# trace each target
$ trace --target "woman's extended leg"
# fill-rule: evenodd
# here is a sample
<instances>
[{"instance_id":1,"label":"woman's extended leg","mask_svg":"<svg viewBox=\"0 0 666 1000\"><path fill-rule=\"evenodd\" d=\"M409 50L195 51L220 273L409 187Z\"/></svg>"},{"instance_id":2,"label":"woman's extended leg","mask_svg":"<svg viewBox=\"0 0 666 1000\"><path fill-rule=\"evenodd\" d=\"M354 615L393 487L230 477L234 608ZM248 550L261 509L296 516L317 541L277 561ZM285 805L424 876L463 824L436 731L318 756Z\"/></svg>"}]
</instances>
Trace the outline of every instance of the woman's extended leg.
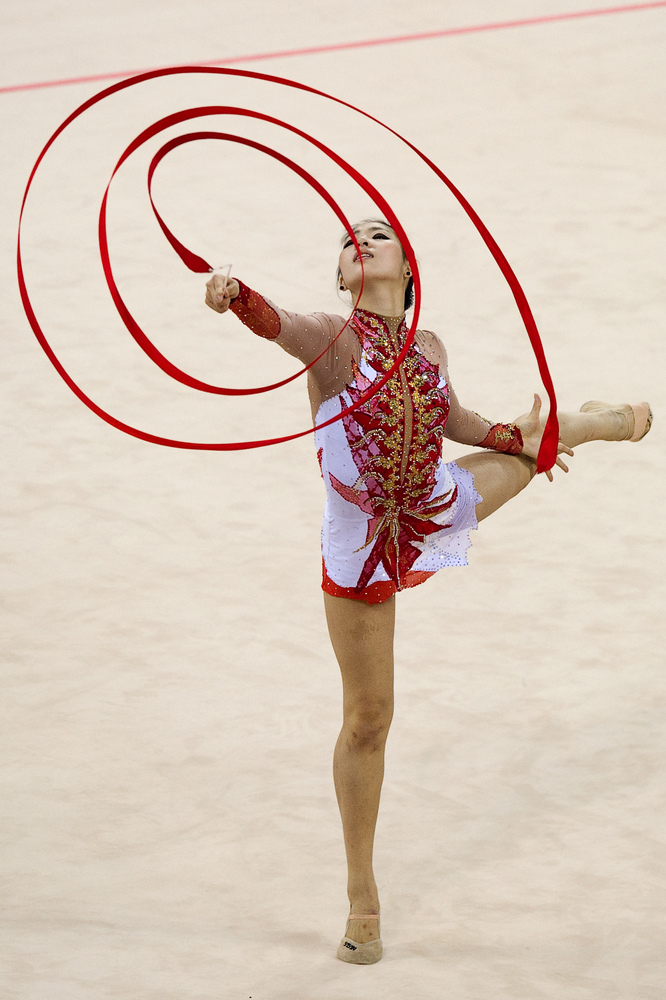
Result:
<instances>
[{"instance_id":1,"label":"woman's extended leg","mask_svg":"<svg viewBox=\"0 0 666 1000\"><path fill-rule=\"evenodd\" d=\"M475 487L484 500L476 506L476 514L480 522L521 491L531 480L536 472L536 461L524 456L512 456L489 451L468 455L457 461L458 466L469 470L474 476ZM560 429L560 439L567 447L572 448L591 441L626 441L634 431L634 418L632 413L618 407L599 407L603 404L583 404L594 405L594 409L578 413L568 412L558 413ZM540 420L541 433L546 421Z\"/></svg>"},{"instance_id":2,"label":"woman's extended leg","mask_svg":"<svg viewBox=\"0 0 666 1000\"><path fill-rule=\"evenodd\" d=\"M474 477L474 485L483 500L476 507L476 514L478 521L483 520L524 489L536 473L536 462L522 456L512 456L495 452L482 452L465 456L455 461L457 465L470 471Z\"/></svg>"},{"instance_id":3,"label":"woman's extended leg","mask_svg":"<svg viewBox=\"0 0 666 1000\"><path fill-rule=\"evenodd\" d=\"M589 441L622 441L630 439L637 440L633 436L635 429L638 435L644 436L650 428L652 417L649 404L643 403L633 406L625 405L614 406L599 402L584 403L580 413L558 413L561 440L571 448Z\"/></svg>"},{"instance_id":4,"label":"woman's extended leg","mask_svg":"<svg viewBox=\"0 0 666 1000\"><path fill-rule=\"evenodd\" d=\"M374 606L361 601L335 597L325 593L324 598L329 634L341 671L343 686L343 724L334 753L334 779L342 821L348 868L348 895L353 913L379 913L379 898L372 863L374 836L384 770L384 749L393 713L393 644L395 613L395 598ZM350 921L348 935L360 944L378 937L377 921Z\"/></svg>"}]
</instances>

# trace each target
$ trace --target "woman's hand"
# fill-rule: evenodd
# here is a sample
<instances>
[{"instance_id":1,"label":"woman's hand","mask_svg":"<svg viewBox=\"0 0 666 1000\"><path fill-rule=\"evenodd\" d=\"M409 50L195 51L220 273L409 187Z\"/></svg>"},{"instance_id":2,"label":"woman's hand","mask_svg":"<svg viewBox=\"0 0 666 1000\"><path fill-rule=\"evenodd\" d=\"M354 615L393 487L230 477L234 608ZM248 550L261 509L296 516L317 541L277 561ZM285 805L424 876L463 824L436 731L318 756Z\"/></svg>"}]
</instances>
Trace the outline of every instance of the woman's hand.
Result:
<instances>
[{"instance_id":1,"label":"woman's hand","mask_svg":"<svg viewBox=\"0 0 666 1000\"><path fill-rule=\"evenodd\" d=\"M523 439L523 454L532 459L536 459L542 439L545 421L540 420L541 398L535 393L533 406L530 412L517 418L514 422L521 432ZM558 444L558 456L555 464L565 472L569 471L568 467L559 456L564 453L572 457L573 451L560 440ZM552 470L546 470L546 477L553 482Z\"/></svg>"},{"instance_id":2,"label":"woman's hand","mask_svg":"<svg viewBox=\"0 0 666 1000\"><path fill-rule=\"evenodd\" d=\"M238 282L234 278L221 274L214 274L206 285L206 291L205 304L218 313L223 313L227 311L230 305L232 300L238 296L240 290Z\"/></svg>"}]
</instances>

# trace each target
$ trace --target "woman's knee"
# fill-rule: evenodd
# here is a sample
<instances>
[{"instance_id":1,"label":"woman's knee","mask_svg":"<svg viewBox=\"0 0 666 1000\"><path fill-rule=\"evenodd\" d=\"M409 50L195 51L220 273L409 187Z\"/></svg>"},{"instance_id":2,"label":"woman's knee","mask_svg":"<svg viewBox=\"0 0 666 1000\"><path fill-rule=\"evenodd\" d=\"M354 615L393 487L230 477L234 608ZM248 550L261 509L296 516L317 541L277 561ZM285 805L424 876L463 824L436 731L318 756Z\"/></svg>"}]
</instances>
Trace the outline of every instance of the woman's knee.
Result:
<instances>
[{"instance_id":1,"label":"woman's knee","mask_svg":"<svg viewBox=\"0 0 666 1000\"><path fill-rule=\"evenodd\" d=\"M345 713L344 727L348 744L355 749L367 750L372 752L384 748L393 716L393 698L362 702L347 709Z\"/></svg>"},{"instance_id":2,"label":"woman's knee","mask_svg":"<svg viewBox=\"0 0 666 1000\"><path fill-rule=\"evenodd\" d=\"M470 471L474 477L474 484L482 499L476 508L477 520L481 521L493 513L525 488L536 474L536 461L523 455L508 455L496 453L474 454L458 461L458 465Z\"/></svg>"},{"instance_id":3,"label":"woman's knee","mask_svg":"<svg viewBox=\"0 0 666 1000\"><path fill-rule=\"evenodd\" d=\"M537 463L535 459L522 455L515 456L520 462L526 471L527 477L527 481L526 485L537 475Z\"/></svg>"}]
</instances>

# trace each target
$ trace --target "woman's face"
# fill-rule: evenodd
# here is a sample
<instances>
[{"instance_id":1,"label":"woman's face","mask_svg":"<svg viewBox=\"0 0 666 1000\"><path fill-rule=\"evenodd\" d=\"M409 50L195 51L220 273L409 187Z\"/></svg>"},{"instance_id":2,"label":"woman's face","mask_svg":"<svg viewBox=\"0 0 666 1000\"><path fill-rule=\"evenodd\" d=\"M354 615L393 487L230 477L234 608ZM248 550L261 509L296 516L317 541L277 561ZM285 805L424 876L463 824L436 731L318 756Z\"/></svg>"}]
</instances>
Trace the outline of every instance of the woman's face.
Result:
<instances>
[{"instance_id":1,"label":"woman's face","mask_svg":"<svg viewBox=\"0 0 666 1000\"><path fill-rule=\"evenodd\" d=\"M339 266L345 286L354 294L360 288L362 271L360 257L362 257L366 284L376 279L391 280L406 284L408 265L404 258L401 245L392 229L384 224L373 222L364 222L353 228L360 248L360 253L356 249L350 237L345 240L339 259Z\"/></svg>"}]
</instances>

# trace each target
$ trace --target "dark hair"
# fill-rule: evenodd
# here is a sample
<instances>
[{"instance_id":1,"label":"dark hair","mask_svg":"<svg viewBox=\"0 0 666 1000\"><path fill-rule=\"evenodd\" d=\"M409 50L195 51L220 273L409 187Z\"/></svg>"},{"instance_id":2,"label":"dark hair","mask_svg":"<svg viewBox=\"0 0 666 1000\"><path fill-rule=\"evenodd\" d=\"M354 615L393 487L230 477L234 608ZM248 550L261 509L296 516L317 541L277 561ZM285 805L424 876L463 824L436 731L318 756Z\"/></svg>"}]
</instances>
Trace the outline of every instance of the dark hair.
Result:
<instances>
[{"instance_id":1,"label":"dark hair","mask_svg":"<svg viewBox=\"0 0 666 1000\"><path fill-rule=\"evenodd\" d=\"M414 302L413 277L410 276L405 290L404 303L404 310L406 311L411 308ZM395 233L392 226L383 219L375 218L369 218L361 220L355 224L354 229L363 224L370 224L375 223L380 224ZM337 283L339 288L342 277L340 269L338 266L336 274ZM341 245L348 239L349 234L346 230L341 239ZM407 258L401 244L400 244L402 252L403 260L407 263Z\"/></svg>"}]
</instances>

